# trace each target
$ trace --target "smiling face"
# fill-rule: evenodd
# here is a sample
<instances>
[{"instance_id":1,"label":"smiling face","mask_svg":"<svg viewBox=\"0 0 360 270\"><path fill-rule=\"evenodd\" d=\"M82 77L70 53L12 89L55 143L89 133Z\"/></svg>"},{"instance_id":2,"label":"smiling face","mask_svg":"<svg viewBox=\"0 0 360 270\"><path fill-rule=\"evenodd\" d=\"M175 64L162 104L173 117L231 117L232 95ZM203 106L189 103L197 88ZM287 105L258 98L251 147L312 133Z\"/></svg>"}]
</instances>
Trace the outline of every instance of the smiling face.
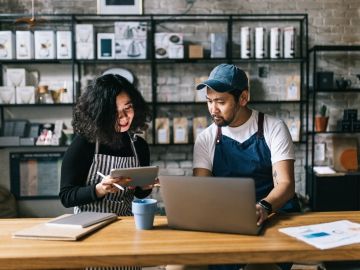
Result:
<instances>
[{"instance_id":1,"label":"smiling face","mask_svg":"<svg viewBox=\"0 0 360 270\"><path fill-rule=\"evenodd\" d=\"M207 88L207 93L206 97L207 101L208 109L215 124L219 126L226 126L235 127L239 126L245 122L249 117L249 109L246 107L248 95L247 91L244 91L241 93L239 101L235 101L234 96L226 92L223 93L217 92L210 88Z\"/></svg>"},{"instance_id":2,"label":"smiling face","mask_svg":"<svg viewBox=\"0 0 360 270\"><path fill-rule=\"evenodd\" d=\"M117 116L118 114L117 123L117 124L115 128L117 132L124 132L128 131L130 127L134 117L134 110L132 102L128 94L124 92L121 92L116 98Z\"/></svg>"}]
</instances>

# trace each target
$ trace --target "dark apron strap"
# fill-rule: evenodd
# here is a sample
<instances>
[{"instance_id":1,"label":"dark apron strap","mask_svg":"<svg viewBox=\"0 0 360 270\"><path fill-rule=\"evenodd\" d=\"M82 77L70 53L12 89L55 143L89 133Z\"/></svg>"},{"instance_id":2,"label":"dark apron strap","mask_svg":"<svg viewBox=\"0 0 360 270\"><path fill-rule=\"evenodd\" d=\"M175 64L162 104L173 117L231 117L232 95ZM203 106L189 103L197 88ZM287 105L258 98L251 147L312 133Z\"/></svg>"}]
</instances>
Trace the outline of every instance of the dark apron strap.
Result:
<instances>
[{"instance_id":1,"label":"dark apron strap","mask_svg":"<svg viewBox=\"0 0 360 270\"><path fill-rule=\"evenodd\" d=\"M218 144L220 143L220 138L221 140L222 134L221 128L222 127L218 126L217 131L216 139L215 143Z\"/></svg>"},{"instance_id":2,"label":"dark apron strap","mask_svg":"<svg viewBox=\"0 0 360 270\"><path fill-rule=\"evenodd\" d=\"M264 119L264 113L260 112L259 111L258 118L258 129L257 136L259 137L263 137L264 131L263 127Z\"/></svg>"}]
</instances>

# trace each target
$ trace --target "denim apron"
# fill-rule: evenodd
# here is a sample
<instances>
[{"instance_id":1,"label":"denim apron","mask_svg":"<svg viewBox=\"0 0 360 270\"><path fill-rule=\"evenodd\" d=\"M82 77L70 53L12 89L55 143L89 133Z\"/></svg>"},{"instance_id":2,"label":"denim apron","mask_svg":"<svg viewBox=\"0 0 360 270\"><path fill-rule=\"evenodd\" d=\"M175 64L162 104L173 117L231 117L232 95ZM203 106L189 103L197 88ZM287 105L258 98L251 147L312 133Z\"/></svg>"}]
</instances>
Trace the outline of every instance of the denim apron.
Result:
<instances>
[{"instance_id":1,"label":"denim apron","mask_svg":"<svg viewBox=\"0 0 360 270\"><path fill-rule=\"evenodd\" d=\"M226 136L222 135L221 127L218 127L217 132L212 174L216 177L251 177L255 180L256 200L258 201L267 196L274 187L273 182L272 172L271 153L269 148L266 143L263 130L264 114L259 111L258 120L258 131L247 140L241 143ZM291 199L277 212L291 212L299 210L295 199ZM219 265L209 266L209 269L218 270L236 270L244 265ZM278 265L283 269L291 269L282 265Z\"/></svg>"}]
</instances>

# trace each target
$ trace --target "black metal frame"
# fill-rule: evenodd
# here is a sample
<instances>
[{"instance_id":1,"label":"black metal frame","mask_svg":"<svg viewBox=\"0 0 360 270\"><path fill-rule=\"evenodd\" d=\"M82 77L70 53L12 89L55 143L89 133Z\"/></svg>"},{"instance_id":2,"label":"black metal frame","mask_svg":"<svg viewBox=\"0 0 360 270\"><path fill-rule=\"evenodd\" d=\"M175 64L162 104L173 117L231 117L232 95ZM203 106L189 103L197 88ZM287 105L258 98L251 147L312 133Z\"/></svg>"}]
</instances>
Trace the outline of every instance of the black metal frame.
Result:
<instances>
[{"instance_id":1,"label":"black metal frame","mask_svg":"<svg viewBox=\"0 0 360 270\"><path fill-rule=\"evenodd\" d=\"M150 103L153 113L153 119L156 119L158 106L165 105L157 100L157 83L158 65L173 63L198 63L202 64L206 63L217 64L224 62L229 63L252 63L256 64L261 63L298 63L300 66L300 79L301 77L300 101L252 101L253 104L299 103L301 130L300 142L307 141L307 136L303 136L303 107L307 100L304 96L304 91L308 84L308 14L295 14L285 13L283 14L186 14L182 15L172 14L126 15L118 15L106 14L102 15L92 14L38 14L35 16L47 19L51 22L62 22L65 20L71 24L73 43L73 55L71 60L36 60L20 61L16 60L2 61L1 65L20 63L28 64L29 63L71 63L72 67L73 88L74 98L74 102L80 93L80 86L76 79L76 75L81 78L82 67L87 64L106 63L135 63L150 64L152 95L152 102ZM147 59L131 60L77 60L75 57L75 24L79 22L107 22L116 20L127 21L145 21L149 23L150 27L150 33L148 38L149 54ZM179 23L204 22L222 22L226 25L227 39L227 53L225 58L211 59L155 59L154 53L155 49L154 38L156 30L156 26L161 23ZM234 23L240 23L243 22L291 22L299 24L300 34L300 55L292 59L272 59L268 58L260 59L241 59L233 55L232 39L233 27ZM3 29L3 22L8 24L25 15L23 14L0 14L0 29ZM3 108L9 106L44 106L36 104L34 105L0 105L1 123L4 121L4 113ZM155 124L153 120L153 144L156 145L155 132ZM195 105L200 104L195 102L187 102L186 105Z\"/></svg>"},{"instance_id":2,"label":"black metal frame","mask_svg":"<svg viewBox=\"0 0 360 270\"><path fill-rule=\"evenodd\" d=\"M334 88L328 89L322 89L320 90L316 88L317 57L319 53L326 52L341 52L345 53L352 52L360 52L360 45L317 45L309 49L309 58L313 62L312 73L312 88L308 87L308 90L306 94L307 105L306 106L306 150L305 163L306 179L306 192L310 197L310 204L314 207L316 200L313 196L315 189L315 185L316 177L313 168L315 164L315 149L314 151L315 143L315 137L318 135L323 135L346 134L355 133L359 134L359 132L333 131L315 132L316 101L318 93L360 93L360 89L356 88L351 88L339 90ZM309 121L311 116L312 122L311 128ZM308 74L310 74L310 69L308 69ZM310 114L310 108L312 109ZM347 175L352 175L351 173Z\"/></svg>"}]
</instances>

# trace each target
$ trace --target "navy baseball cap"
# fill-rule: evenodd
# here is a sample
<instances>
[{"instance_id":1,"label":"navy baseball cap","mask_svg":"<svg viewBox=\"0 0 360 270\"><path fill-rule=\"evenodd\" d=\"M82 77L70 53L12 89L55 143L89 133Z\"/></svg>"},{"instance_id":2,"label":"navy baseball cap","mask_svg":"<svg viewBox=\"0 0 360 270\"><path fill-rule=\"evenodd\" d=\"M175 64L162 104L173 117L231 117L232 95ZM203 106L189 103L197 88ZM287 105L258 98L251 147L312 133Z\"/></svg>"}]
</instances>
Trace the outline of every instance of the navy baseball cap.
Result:
<instances>
[{"instance_id":1,"label":"navy baseball cap","mask_svg":"<svg viewBox=\"0 0 360 270\"><path fill-rule=\"evenodd\" d=\"M230 64L220 64L213 69L210 74L207 80L203 82L196 86L196 90L200 90L206 86L211 88L217 92L229 92L234 90L238 90L242 91L243 90L248 89L248 78L245 72L234 65Z\"/></svg>"}]
</instances>

